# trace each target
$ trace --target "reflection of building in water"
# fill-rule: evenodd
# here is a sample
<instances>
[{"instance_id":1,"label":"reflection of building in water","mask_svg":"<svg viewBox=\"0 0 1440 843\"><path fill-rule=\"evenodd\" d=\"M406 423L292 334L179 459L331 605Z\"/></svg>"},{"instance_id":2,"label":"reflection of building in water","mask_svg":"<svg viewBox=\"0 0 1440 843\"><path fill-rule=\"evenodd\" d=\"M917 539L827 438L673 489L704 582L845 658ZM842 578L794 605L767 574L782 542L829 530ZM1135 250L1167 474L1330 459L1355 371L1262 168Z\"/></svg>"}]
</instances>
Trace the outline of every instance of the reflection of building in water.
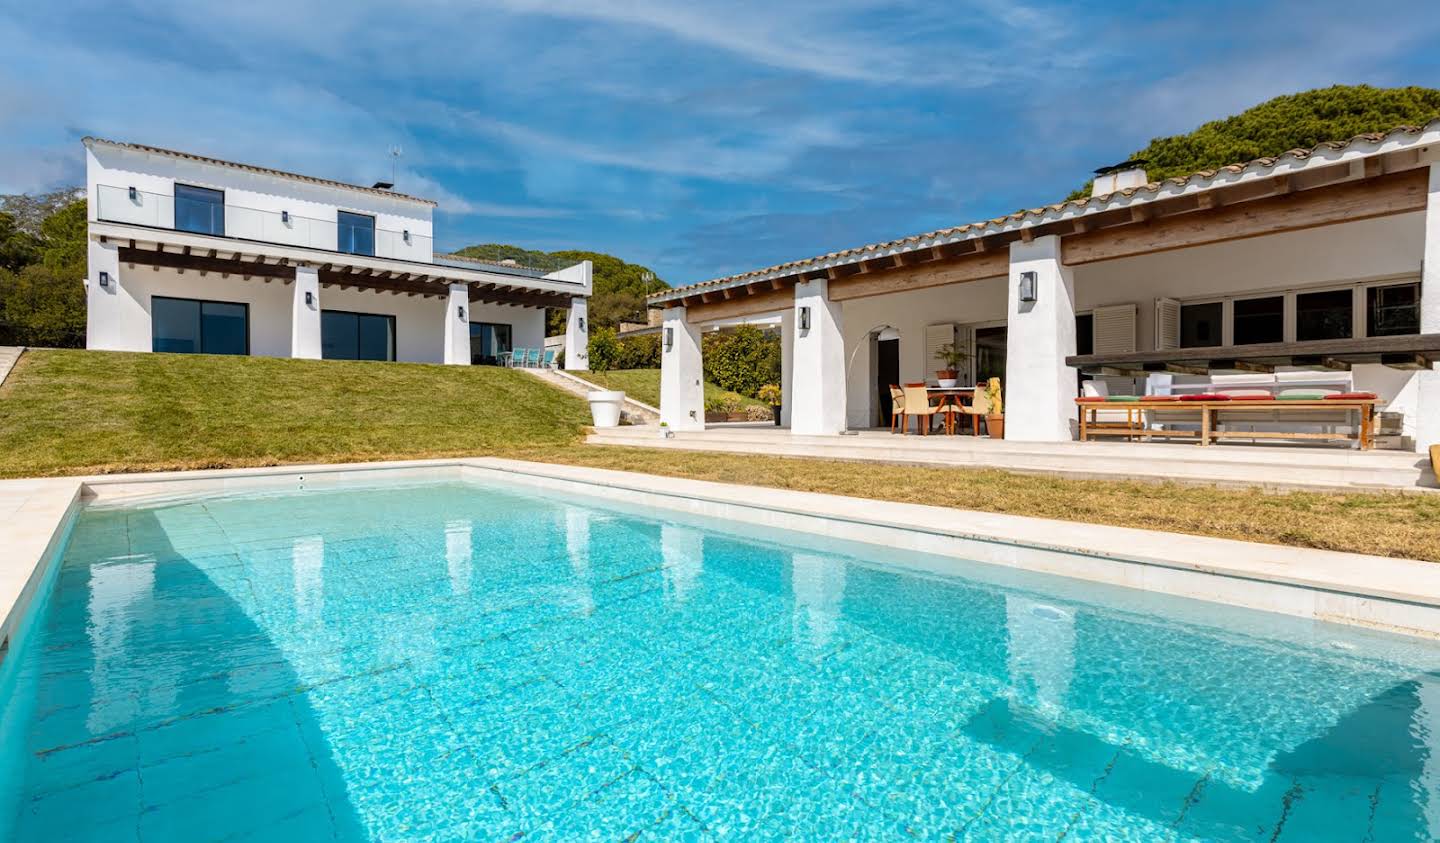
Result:
<instances>
[{"instance_id":1,"label":"reflection of building in water","mask_svg":"<svg viewBox=\"0 0 1440 843\"><path fill-rule=\"evenodd\" d=\"M565 508L566 549L575 578L573 588L574 598L579 611L588 616L594 612L594 604L590 579L590 510L574 506Z\"/></svg>"},{"instance_id":2,"label":"reflection of building in water","mask_svg":"<svg viewBox=\"0 0 1440 843\"><path fill-rule=\"evenodd\" d=\"M682 606L696 587L703 568L703 534L696 530L664 523L661 527L662 570L665 599L669 603Z\"/></svg>"},{"instance_id":3,"label":"reflection of building in water","mask_svg":"<svg viewBox=\"0 0 1440 843\"><path fill-rule=\"evenodd\" d=\"M102 734L128 722L144 709L165 713L172 709L175 701L175 684L172 677L165 676L163 665L155 665L155 671L146 674L143 685L134 684L131 660L126 648L132 643L132 621L154 613L153 600L156 564L152 561L116 561L91 565L87 608L89 637L94 661L90 676L94 705L87 716L86 726L92 734ZM143 687L148 695L142 700L136 692ZM148 555L140 558L154 560Z\"/></svg>"},{"instance_id":4,"label":"reflection of building in water","mask_svg":"<svg viewBox=\"0 0 1440 843\"><path fill-rule=\"evenodd\" d=\"M843 561L819 555L794 553L791 561L792 585L796 608L793 618L795 640L802 640L801 624L808 627L810 643L816 648L822 648L828 644L836 631L841 612L846 580L846 568Z\"/></svg>"},{"instance_id":5,"label":"reflection of building in water","mask_svg":"<svg viewBox=\"0 0 1440 843\"><path fill-rule=\"evenodd\" d=\"M1032 696L1035 705L1061 707L1072 679L1075 665L1075 633L1073 612L1018 595L1006 595L1006 604L1009 660L1008 667L1012 686L1022 699Z\"/></svg>"},{"instance_id":6,"label":"reflection of building in water","mask_svg":"<svg viewBox=\"0 0 1440 843\"><path fill-rule=\"evenodd\" d=\"M473 548L472 541L472 526L470 520L449 520L445 525L447 573L452 595L468 595L471 589Z\"/></svg>"},{"instance_id":7,"label":"reflection of building in water","mask_svg":"<svg viewBox=\"0 0 1440 843\"><path fill-rule=\"evenodd\" d=\"M323 575L325 544L323 536L296 537L292 542L293 594L297 626L308 629L315 629L323 625L324 586Z\"/></svg>"},{"instance_id":8,"label":"reflection of building in water","mask_svg":"<svg viewBox=\"0 0 1440 843\"><path fill-rule=\"evenodd\" d=\"M1431 840L1440 840L1440 678L1426 674L1420 678L1416 694L1418 699L1411 730L1416 742L1424 747L1425 757L1417 782L1418 797L1424 800L1424 825L1428 833L1426 837Z\"/></svg>"}]
</instances>

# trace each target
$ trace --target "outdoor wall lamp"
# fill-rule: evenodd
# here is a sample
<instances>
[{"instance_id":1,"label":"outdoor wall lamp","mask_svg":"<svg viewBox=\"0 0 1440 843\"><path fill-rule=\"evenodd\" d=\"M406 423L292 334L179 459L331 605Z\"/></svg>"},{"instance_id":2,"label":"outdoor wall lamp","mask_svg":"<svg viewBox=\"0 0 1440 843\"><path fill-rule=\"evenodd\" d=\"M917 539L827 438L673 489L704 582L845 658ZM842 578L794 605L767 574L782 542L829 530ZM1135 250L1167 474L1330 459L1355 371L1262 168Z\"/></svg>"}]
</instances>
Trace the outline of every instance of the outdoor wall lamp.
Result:
<instances>
[{"instance_id":1,"label":"outdoor wall lamp","mask_svg":"<svg viewBox=\"0 0 1440 843\"><path fill-rule=\"evenodd\" d=\"M312 291L306 291L305 296L305 305L308 307L313 307L314 303L314 296Z\"/></svg>"},{"instance_id":2,"label":"outdoor wall lamp","mask_svg":"<svg viewBox=\"0 0 1440 843\"><path fill-rule=\"evenodd\" d=\"M672 350L674 345L674 327L666 327L664 330L664 348L667 352Z\"/></svg>"},{"instance_id":3,"label":"outdoor wall lamp","mask_svg":"<svg viewBox=\"0 0 1440 843\"><path fill-rule=\"evenodd\" d=\"M408 245L411 241L411 236L409 230L404 230L402 233L403 241Z\"/></svg>"},{"instance_id":4,"label":"outdoor wall lamp","mask_svg":"<svg viewBox=\"0 0 1440 843\"><path fill-rule=\"evenodd\" d=\"M808 331L811 325L810 314L812 309L808 306L803 306L799 308L799 329L802 331Z\"/></svg>"},{"instance_id":5,"label":"outdoor wall lamp","mask_svg":"<svg viewBox=\"0 0 1440 843\"><path fill-rule=\"evenodd\" d=\"M136 187L130 186L128 189L128 197L132 202L138 200L138 192Z\"/></svg>"},{"instance_id":6,"label":"outdoor wall lamp","mask_svg":"<svg viewBox=\"0 0 1440 843\"><path fill-rule=\"evenodd\" d=\"M1023 303L1033 303L1037 301L1037 273L1033 271L1026 271L1021 273L1020 277L1019 294L1019 300Z\"/></svg>"},{"instance_id":7,"label":"outdoor wall lamp","mask_svg":"<svg viewBox=\"0 0 1440 843\"><path fill-rule=\"evenodd\" d=\"M109 289L110 283L110 276L108 272L103 271L99 273L99 278L98 280L100 287Z\"/></svg>"},{"instance_id":8,"label":"outdoor wall lamp","mask_svg":"<svg viewBox=\"0 0 1440 843\"><path fill-rule=\"evenodd\" d=\"M457 306L457 310L458 316L461 321L464 321L466 317L465 310L464 306Z\"/></svg>"},{"instance_id":9,"label":"outdoor wall lamp","mask_svg":"<svg viewBox=\"0 0 1440 843\"><path fill-rule=\"evenodd\" d=\"M584 315L583 316L578 317L578 330L583 333L586 329L586 324Z\"/></svg>"},{"instance_id":10,"label":"outdoor wall lamp","mask_svg":"<svg viewBox=\"0 0 1440 843\"><path fill-rule=\"evenodd\" d=\"M282 223L288 225L290 222L290 216L287 210L282 210Z\"/></svg>"}]
</instances>

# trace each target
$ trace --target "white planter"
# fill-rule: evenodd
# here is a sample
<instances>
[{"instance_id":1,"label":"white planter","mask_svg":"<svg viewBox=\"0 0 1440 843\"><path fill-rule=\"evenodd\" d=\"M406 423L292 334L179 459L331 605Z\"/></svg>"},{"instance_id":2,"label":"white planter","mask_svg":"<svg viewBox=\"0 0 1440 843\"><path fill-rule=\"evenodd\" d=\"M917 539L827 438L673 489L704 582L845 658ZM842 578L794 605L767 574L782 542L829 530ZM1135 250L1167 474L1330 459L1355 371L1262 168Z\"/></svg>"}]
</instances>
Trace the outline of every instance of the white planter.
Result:
<instances>
[{"instance_id":1,"label":"white planter","mask_svg":"<svg viewBox=\"0 0 1440 843\"><path fill-rule=\"evenodd\" d=\"M599 390L588 393L587 397L591 407L593 426L597 428L612 428L618 426L625 393L621 391L612 391Z\"/></svg>"},{"instance_id":2,"label":"white planter","mask_svg":"<svg viewBox=\"0 0 1440 843\"><path fill-rule=\"evenodd\" d=\"M943 388L952 388L956 386L958 382L957 379L938 379L938 385Z\"/></svg>"}]
</instances>

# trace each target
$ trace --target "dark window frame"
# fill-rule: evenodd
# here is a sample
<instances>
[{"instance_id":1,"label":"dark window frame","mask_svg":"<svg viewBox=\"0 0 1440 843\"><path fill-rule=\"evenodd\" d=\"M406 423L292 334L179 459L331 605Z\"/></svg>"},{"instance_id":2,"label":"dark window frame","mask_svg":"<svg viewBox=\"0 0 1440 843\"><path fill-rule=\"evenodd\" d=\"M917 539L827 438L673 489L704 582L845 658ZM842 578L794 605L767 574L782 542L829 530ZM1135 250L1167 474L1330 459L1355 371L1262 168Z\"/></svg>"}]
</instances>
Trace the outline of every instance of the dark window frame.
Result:
<instances>
[{"instance_id":1,"label":"dark window frame","mask_svg":"<svg viewBox=\"0 0 1440 843\"><path fill-rule=\"evenodd\" d=\"M482 321L470 321L470 336L472 340L475 338L475 329L478 327L488 327L492 328L502 327L507 329L508 335L508 347L505 352L513 351L514 347L514 342L513 337L514 331L514 327L513 323L506 323ZM476 357L472 347L471 358L472 365L476 363ZM491 359L498 362L498 354L504 352L499 352L497 348L497 355ZM488 363L481 362L480 365L493 365L493 363Z\"/></svg>"},{"instance_id":2,"label":"dark window frame","mask_svg":"<svg viewBox=\"0 0 1440 843\"><path fill-rule=\"evenodd\" d=\"M1411 336L1420 334L1420 316L1421 286L1419 281L1398 281L1391 283L1378 283L1365 286L1365 301L1364 305L1365 333L1366 337L1389 336ZM1376 333L1376 300L1382 290L1401 288L1413 288L1415 292L1413 308L1415 312L1415 331L1403 333Z\"/></svg>"},{"instance_id":3,"label":"dark window frame","mask_svg":"<svg viewBox=\"0 0 1440 843\"><path fill-rule=\"evenodd\" d=\"M212 236L226 237L225 191L223 189L211 188L176 181L173 185L172 192L172 226L173 230ZM181 191L191 191L218 196L219 201L213 204L219 208L219 231L180 228L180 203L182 199ZM188 201L202 201L193 197L182 197Z\"/></svg>"},{"instance_id":4,"label":"dark window frame","mask_svg":"<svg viewBox=\"0 0 1440 843\"><path fill-rule=\"evenodd\" d=\"M1246 345L1284 342L1288 319L1285 293L1273 293L1258 295L1245 295L1232 298L1230 311L1231 345ZM1241 341L1237 329L1240 323L1237 308L1241 304L1250 302L1269 301L1279 301L1279 335L1273 339L1250 341Z\"/></svg>"},{"instance_id":5,"label":"dark window frame","mask_svg":"<svg viewBox=\"0 0 1440 843\"><path fill-rule=\"evenodd\" d=\"M199 333L198 338L199 350L192 352L156 352L157 353L179 353L216 354L204 350L204 329L203 306L207 304L238 306L244 310L244 321L245 325L244 336L245 342L242 354L222 356L251 356L251 325L249 303L211 299L197 299L175 296L152 295L150 313L151 318L152 352L155 352L154 304L157 301L173 301L193 303L199 306L202 310L198 324Z\"/></svg>"},{"instance_id":6,"label":"dark window frame","mask_svg":"<svg viewBox=\"0 0 1440 843\"><path fill-rule=\"evenodd\" d=\"M375 215L337 209L337 251L346 254L375 257L376 248L377 219ZM370 250L365 252L344 248L340 232L347 228L354 230L357 226L346 221L346 217L368 220L370 236ZM353 246L353 234L350 240Z\"/></svg>"},{"instance_id":7,"label":"dark window frame","mask_svg":"<svg viewBox=\"0 0 1440 843\"><path fill-rule=\"evenodd\" d=\"M1293 317L1295 328L1295 340L1300 342L1336 339L1355 339L1355 305L1354 300L1355 294L1353 285L1341 288L1313 289L1303 289L1295 291L1295 300ZM1341 294L1348 296L1349 319L1346 323L1346 331L1343 336L1328 337L1308 337L1304 335L1304 325L1302 321L1302 299L1314 296L1337 295Z\"/></svg>"},{"instance_id":8,"label":"dark window frame","mask_svg":"<svg viewBox=\"0 0 1440 843\"><path fill-rule=\"evenodd\" d=\"M1177 320L1177 330L1180 348L1201 348L1218 347L1224 345L1224 316L1225 308L1223 299L1211 299L1185 302L1180 302ZM1185 312L1187 308L1203 308L1218 308L1218 312L1213 322L1216 335L1213 342L1201 343L1186 343Z\"/></svg>"},{"instance_id":9,"label":"dark window frame","mask_svg":"<svg viewBox=\"0 0 1440 843\"><path fill-rule=\"evenodd\" d=\"M389 333L390 345L388 360L376 361L357 358L358 362L398 362L398 321L394 314L353 311L325 308L321 310L322 324L322 359L343 360L349 358L323 358L323 316L328 313L360 317L383 318L390 320L390 329ZM357 319L357 332L359 327ZM357 350L358 348L358 335L357 337Z\"/></svg>"},{"instance_id":10,"label":"dark window frame","mask_svg":"<svg viewBox=\"0 0 1440 843\"><path fill-rule=\"evenodd\" d=\"M1076 355L1082 355L1094 354L1094 315L1093 311L1076 314ZM1082 337L1088 335L1088 344L1082 342ZM1082 330L1081 326L1088 322L1089 328Z\"/></svg>"}]
</instances>

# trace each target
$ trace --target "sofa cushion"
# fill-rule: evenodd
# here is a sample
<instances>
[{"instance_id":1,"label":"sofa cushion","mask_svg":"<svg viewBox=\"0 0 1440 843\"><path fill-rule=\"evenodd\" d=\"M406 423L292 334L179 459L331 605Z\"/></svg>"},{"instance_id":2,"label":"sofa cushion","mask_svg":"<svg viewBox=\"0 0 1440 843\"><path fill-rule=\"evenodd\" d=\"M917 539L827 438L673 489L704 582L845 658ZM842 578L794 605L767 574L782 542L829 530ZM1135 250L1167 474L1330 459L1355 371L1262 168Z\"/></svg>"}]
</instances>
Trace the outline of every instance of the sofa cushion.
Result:
<instances>
[{"instance_id":1,"label":"sofa cushion","mask_svg":"<svg viewBox=\"0 0 1440 843\"><path fill-rule=\"evenodd\" d=\"M1141 399L1139 396L1129 395L1109 395L1105 400L1112 403L1130 403L1137 402Z\"/></svg>"},{"instance_id":2,"label":"sofa cushion","mask_svg":"<svg viewBox=\"0 0 1440 843\"><path fill-rule=\"evenodd\" d=\"M1141 402L1146 403L1153 403L1176 402L1180 400L1180 396L1174 395L1148 395L1140 397Z\"/></svg>"},{"instance_id":3,"label":"sofa cushion","mask_svg":"<svg viewBox=\"0 0 1440 843\"><path fill-rule=\"evenodd\" d=\"M1277 400L1300 401L1314 401L1323 399L1334 393L1329 393L1313 391L1293 390L1288 390L1277 396Z\"/></svg>"},{"instance_id":4,"label":"sofa cushion","mask_svg":"<svg viewBox=\"0 0 1440 843\"><path fill-rule=\"evenodd\" d=\"M1333 400L1373 400L1378 399L1378 394L1371 392L1349 392L1347 393L1339 393L1326 395L1324 399Z\"/></svg>"},{"instance_id":5,"label":"sofa cushion","mask_svg":"<svg viewBox=\"0 0 1440 843\"><path fill-rule=\"evenodd\" d=\"M1107 399L1102 396L1080 396L1075 399L1077 403L1104 403Z\"/></svg>"},{"instance_id":6,"label":"sofa cushion","mask_svg":"<svg viewBox=\"0 0 1440 843\"><path fill-rule=\"evenodd\" d=\"M1237 401L1271 401L1275 399L1275 396L1268 392L1261 394L1228 394L1230 400Z\"/></svg>"},{"instance_id":7,"label":"sofa cushion","mask_svg":"<svg viewBox=\"0 0 1440 843\"><path fill-rule=\"evenodd\" d=\"M1190 401L1194 402L1205 401L1225 401L1230 400L1230 396L1219 393L1197 393L1195 394L1189 394L1180 396L1182 401Z\"/></svg>"}]
</instances>

